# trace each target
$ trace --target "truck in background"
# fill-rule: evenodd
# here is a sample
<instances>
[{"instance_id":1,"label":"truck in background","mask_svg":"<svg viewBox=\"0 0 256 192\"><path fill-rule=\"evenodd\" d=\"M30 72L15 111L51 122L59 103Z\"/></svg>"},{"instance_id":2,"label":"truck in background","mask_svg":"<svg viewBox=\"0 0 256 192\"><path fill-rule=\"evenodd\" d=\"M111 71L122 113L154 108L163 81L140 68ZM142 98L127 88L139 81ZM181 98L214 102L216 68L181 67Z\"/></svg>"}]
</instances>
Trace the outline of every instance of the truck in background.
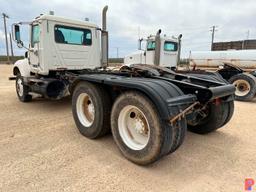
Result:
<instances>
[{"instance_id":1,"label":"truck in background","mask_svg":"<svg viewBox=\"0 0 256 192\"><path fill-rule=\"evenodd\" d=\"M217 71L224 79L228 81L236 87L235 96L236 99L242 101L248 101L252 100L255 96L256 92L256 50L229 50L225 51L191 51L189 58L189 62L190 68L194 70L198 69L207 70Z\"/></svg>"},{"instance_id":2,"label":"truck in background","mask_svg":"<svg viewBox=\"0 0 256 192\"><path fill-rule=\"evenodd\" d=\"M232 84L236 87L235 96L235 100L246 101L251 101L255 97L256 93L256 50L231 50L227 51L191 51L189 58L189 69L194 71L203 70L213 71L217 72L227 81ZM155 65L179 70L181 44L181 40L182 34L177 38L173 37L169 37L165 35L159 37L159 41L163 46L156 49L156 44L155 38L158 36L150 35L146 40L146 46L145 50L141 49L141 40L139 40L140 45L138 51L129 54L124 57L124 63L127 67L133 64L157 64ZM157 49L158 53L155 53ZM159 35L161 32L159 30Z\"/></svg>"},{"instance_id":3,"label":"truck in background","mask_svg":"<svg viewBox=\"0 0 256 192\"><path fill-rule=\"evenodd\" d=\"M154 65L171 68L175 68L177 67L177 63L179 63L180 43L181 35L177 38L173 36L171 37L170 37L166 35L160 36L161 30L159 30L156 35L151 35L146 39L139 39L139 46L138 51L132 53L125 56L124 59L124 64L130 66L128 65L137 64L147 64ZM142 40L146 42L146 48L142 50L141 44ZM159 38L160 43L156 44L155 38ZM156 50L158 51L158 53L155 53ZM156 45L157 46L159 47L156 49Z\"/></svg>"}]
</instances>

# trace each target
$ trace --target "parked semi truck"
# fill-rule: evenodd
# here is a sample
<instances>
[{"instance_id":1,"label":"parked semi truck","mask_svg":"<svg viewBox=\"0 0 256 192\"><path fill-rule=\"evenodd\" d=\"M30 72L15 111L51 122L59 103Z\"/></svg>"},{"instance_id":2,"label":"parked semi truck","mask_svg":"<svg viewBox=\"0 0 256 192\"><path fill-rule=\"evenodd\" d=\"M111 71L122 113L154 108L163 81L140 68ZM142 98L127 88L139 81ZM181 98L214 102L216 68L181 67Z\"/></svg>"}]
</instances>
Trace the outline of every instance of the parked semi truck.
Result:
<instances>
[{"instance_id":1,"label":"parked semi truck","mask_svg":"<svg viewBox=\"0 0 256 192\"><path fill-rule=\"evenodd\" d=\"M256 92L256 50L228 50L226 51L192 51L189 58L190 62L190 67L195 70L195 69L212 70L216 71L225 79L234 85L235 85L236 89L235 94L235 99L243 101L248 101L252 100L255 96Z\"/></svg>"},{"instance_id":2,"label":"parked semi truck","mask_svg":"<svg viewBox=\"0 0 256 192\"><path fill-rule=\"evenodd\" d=\"M161 30L159 30L156 35L150 35L148 38L144 39L139 39L139 47L137 51L127 55L124 58L124 64L128 66L132 65L133 64L147 64L156 65L169 68L177 68L177 63L179 63L180 47L180 43L182 35L180 35L177 38L173 36L161 35ZM144 40L146 43L146 48L144 49L143 50L141 45ZM155 37L159 38L160 43L156 45L156 44ZM154 53L158 50L158 53ZM158 46L158 48L156 49L156 46ZM161 44L162 46L159 45Z\"/></svg>"},{"instance_id":3,"label":"parked semi truck","mask_svg":"<svg viewBox=\"0 0 256 192\"><path fill-rule=\"evenodd\" d=\"M132 162L142 165L151 163L177 150L184 140L187 128L196 133L205 134L216 130L224 126L231 119L234 109L233 95L235 90L234 86L229 84L220 76L216 73L200 71L200 73L187 71L179 71L157 65L161 62L160 50L165 44L161 39L160 32L155 37L156 53L154 62L122 67L118 70L112 70L108 68L108 33L106 27L107 6L103 8L102 19L103 23L101 28L91 22L73 20L52 15L41 15L30 22L30 42L25 59L17 61L14 66L13 73L16 77L16 87L18 99L23 102L31 101L33 92L48 98L59 99L68 94L72 94L72 110L75 123L81 134L92 139L100 137L111 131L115 142L123 155ZM13 31L15 39L19 47L24 47L20 34L20 26L25 23L20 22L13 25Z\"/></svg>"}]
</instances>

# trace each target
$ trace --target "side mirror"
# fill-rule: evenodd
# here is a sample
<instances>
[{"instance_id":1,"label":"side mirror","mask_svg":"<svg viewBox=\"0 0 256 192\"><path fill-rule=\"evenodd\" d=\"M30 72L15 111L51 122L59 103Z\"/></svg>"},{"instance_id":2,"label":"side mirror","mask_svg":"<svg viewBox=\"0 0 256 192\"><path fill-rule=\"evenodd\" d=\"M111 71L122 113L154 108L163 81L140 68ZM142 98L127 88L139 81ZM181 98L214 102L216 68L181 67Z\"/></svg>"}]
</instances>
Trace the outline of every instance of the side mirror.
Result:
<instances>
[{"instance_id":1,"label":"side mirror","mask_svg":"<svg viewBox=\"0 0 256 192\"><path fill-rule=\"evenodd\" d=\"M19 42L21 41L20 36L20 26L17 24L15 24L14 27L14 36L16 41Z\"/></svg>"},{"instance_id":2,"label":"side mirror","mask_svg":"<svg viewBox=\"0 0 256 192\"><path fill-rule=\"evenodd\" d=\"M14 32L14 40L16 41L17 45L19 48L23 48L24 46L22 41L20 37L20 28L19 24L14 24L14 28L13 26Z\"/></svg>"}]
</instances>

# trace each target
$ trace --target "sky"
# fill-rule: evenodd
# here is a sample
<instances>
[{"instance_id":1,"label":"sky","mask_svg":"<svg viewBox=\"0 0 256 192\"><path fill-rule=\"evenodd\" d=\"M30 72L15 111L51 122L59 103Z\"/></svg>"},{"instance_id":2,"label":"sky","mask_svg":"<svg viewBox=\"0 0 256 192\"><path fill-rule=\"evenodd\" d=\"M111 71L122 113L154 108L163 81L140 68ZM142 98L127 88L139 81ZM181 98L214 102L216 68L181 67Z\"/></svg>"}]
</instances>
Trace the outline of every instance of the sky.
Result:
<instances>
[{"instance_id":1,"label":"sky","mask_svg":"<svg viewBox=\"0 0 256 192\"><path fill-rule=\"evenodd\" d=\"M110 57L116 57L118 48L118 56L122 57L136 50L138 46L138 38L144 37L145 38L151 34L155 34L158 29L162 29L163 34L178 36L179 34L183 34L182 41L182 57L185 58L189 56L189 51L195 51L210 50L211 42L211 32L210 30L213 25L217 26L217 30L215 34L215 42L249 39L256 39L256 0L160 0L125 0L78 0L74 1L66 0L45 0L41 1L23 0L0 0L0 13L5 13L9 15L8 24L8 31L11 32L11 24L20 21L30 21L41 13L47 13L51 10L54 11L55 15L62 16L83 20L89 17L89 21L97 24L101 27L101 11L104 6L108 4L107 22L110 40L109 45L109 53ZM3 21L0 21L0 55L6 54L5 45ZM26 50L20 49L14 44L14 51L16 55L23 55ZM28 36L25 28L21 37L27 42Z\"/></svg>"}]
</instances>

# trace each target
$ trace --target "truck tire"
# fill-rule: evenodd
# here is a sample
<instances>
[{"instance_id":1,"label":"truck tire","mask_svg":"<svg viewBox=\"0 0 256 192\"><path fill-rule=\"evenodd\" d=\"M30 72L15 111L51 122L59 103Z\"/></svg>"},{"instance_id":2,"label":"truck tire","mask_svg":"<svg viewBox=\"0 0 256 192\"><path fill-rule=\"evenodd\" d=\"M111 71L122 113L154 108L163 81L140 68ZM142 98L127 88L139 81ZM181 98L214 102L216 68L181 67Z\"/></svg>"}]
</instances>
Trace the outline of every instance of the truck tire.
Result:
<instances>
[{"instance_id":1,"label":"truck tire","mask_svg":"<svg viewBox=\"0 0 256 192\"><path fill-rule=\"evenodd\" d=\"M102 136L106 135L110 130L110 121L111 101L109 95L105 90L105 89L97 85L87 82L80 82L75 88L72 98L72 111L75 122L76 125L81 134L88 138L95 139Z\"/></svg>"},{"instance_id":2,"label":"truck tire","mask_svg":"<svg viewBox=\"0 0 256 192\"><path fill-rule=\"evenodd\" d=\"M209 103L206 110L204 111L208 114L207 115L204 119L201 119L199 123L197 125L193 125L189 124L188 127L188 129L192 132L200 134L206 134L214 131L222 127L227 123L229 122L233 114L234 110L234 101L230 101L228 102L223 102L219 104L213 103Z\"/></svg>"},{"instance_id":3,"label":"truck tire","mask_svg":"<svg viewBox=\"0 0 256 192\"><path fill-rule=\"evenodd\" d=\"M19 76L16 76L16 92L18 97L21 102L28 102L32 100L32 95L29 95L29 87L24 84L24 80L22 76L21 75L17 75Z\"/></svg>"},{"instance_id":4,"label":"truck tire","mask_svg":"<svg viewBox=\"0 0 256 192\"><path fill-rule=\"evenodd\" d=\"M235 99L241 101L249 101L253 99L256 93L256 77L253 76L253 75L245 73L241 73L236 75L235 75L230 78L229 81L231 84L235 85L236 89L235 94Z\"/></svg>"},{"instance_id":5,"label":"truck tire","mask_svg":"<svg viewBox=\"0 0 256 192\"><path fill-rule=\"evenodd\" d=\"M142 165L146 165L154 162L164 155L165 155L170 151L162 148L167 147L171 149L178 146L178 143L181 143L179 139L182 138L180 131L178 135L174 134L173 130L168 123L161 120L157 111L153 103L143 94L139 92L133 91L129 91L120 95L116 100L112 108L111 117L111 127L113 136L116 143L118 147L124 156L131 161L137 164ZM174 142L174 137L179 142ZM170 135L166 135L168 129Z\"/></svg>"},{"instance_id":6,"label":"truck tire","mask_svg":"<svg viewBox=\"0 0 256 192\"><path fill-rule=\"evenodd\" d=\"M219 127L222 127L228 123L231 119L233 115L234 111L234 101L228 101L230 102L225 102L223 108L224 106L224 112L225 114L223 118L223 122L221 126Z\"/></svg>"},{"instance_id":7,"label":"truck tire","mask_svg":"<svg viewBox=\"0 0 256 192\"><path fill-rule=\"evenodd\" d=\"M175 151L181 146L185 138L185 137L187 130L187 123L185 119L182 119L175 123L177 124L173 126L175 126L174 129L174 133L173 144L170 150L167 154L173 153ZM172 128L170 124L169 126L170 130Z\"/></svg>"}]
</instances>

